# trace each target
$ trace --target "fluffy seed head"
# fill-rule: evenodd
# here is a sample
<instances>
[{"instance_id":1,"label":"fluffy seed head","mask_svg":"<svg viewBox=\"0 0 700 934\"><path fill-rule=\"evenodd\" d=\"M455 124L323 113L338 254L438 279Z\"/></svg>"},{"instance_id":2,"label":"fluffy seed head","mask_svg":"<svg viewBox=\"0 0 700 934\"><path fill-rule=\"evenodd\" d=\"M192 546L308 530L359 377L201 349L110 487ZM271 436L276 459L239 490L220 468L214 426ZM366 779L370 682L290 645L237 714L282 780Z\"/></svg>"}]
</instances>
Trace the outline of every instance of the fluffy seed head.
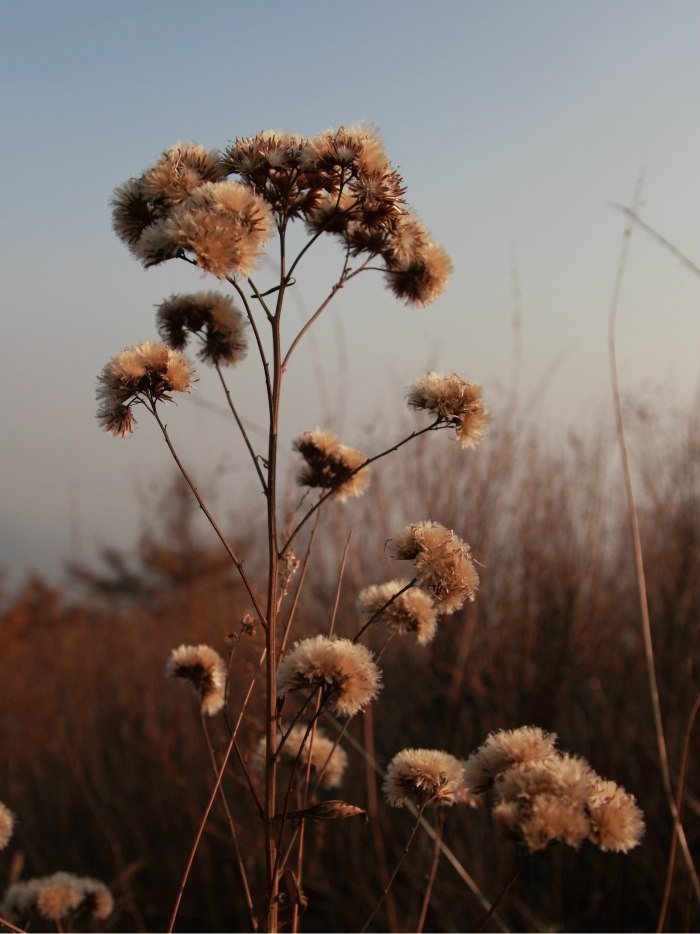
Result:
<instances>
[{"instance_id":1,"label":"fluffy seed head","mask_svg":"<svg viewBox=\"0 0 700 934\"><path fill-rule=\"evenodd\" d=\"M454 533L438 523L428 521L410 525L396 533L387 546L390 554L396 559L413 561L418 585L432 594L438 613L449 614L462 607L466 599L473 600L479 581L478 574L472 562L469 546Z\"/></svg>"},{"instance_id":2,"label":"fluffy seed head","mask_svg":"<svg viewBox=\"0 0 700 934\"><path fill-rule=\"evenodd\" d=\"M221 162L218 150L208 150L203 146L190 142L186 144L179 142L163 152L162 156L154 166L145 172L140 181L140 190L147 200L166 206L183 203L195 189L205 182L218 180L226 174L226 169Z\"/></svg>"},{"instance_id":3,"label":"fluffy seed head","mask_svg":"<svg viewBox=\"0 0 700 934\"><path fill-rule=\"evenodd\" d=\"M106 920L111 914L114 909L114 899L110 890L105 884L98 880L87 877L79 879L83 895L83 902L81 906L92 915L94 919L101 921Z\"/></svg>"},{"instance_id":4,"label":"fluffy seed head","mask_svg":"<svg viewBox=\"0 0 700 934\"><path fill-rule=\"evenodd\" d=\"M342 716L352 716L377 696L380 689L381 673L372 660L372 653L362 644L354 644L348 639L329 639L323 634L295 643L294 649L281 660L276 678L279 698L288 692L319 685L333 687L330 699L330 709Z\"/></svg>"},{"instance_id":5,"label":"fluffy seed head","mask_svg":"<svg viewBox=\"0 0 700 934\"><path fill-rule=\"evenodd\" d=\"M482 389L478 384L469 382L453 373L447 377L440 373L429 372L426 376L418 379L408 391L407 400L410 407L434 412L441 420L455 424L457 437L463 448L474 447L484 439L488 430L489 413L481 398Z\"/></svg>"},{"instance_id":6,"label":"fluffy seed head","mask_svg":"<svg viewBox=\"0 0 700 934\"><path fill-rule=\"evenodd\" d=\"M152 344L146 341L124 349L107 364L98 378L97 399L99 403L97 418L108 433L124 437L133 431L134 418L131 408L142 396L153 402L161 401L166 402L172 401L171 392L188 392L192 385L192 373L190 365L184 355L167 347L164 343Z\"/></svg>"},{"instance_id":7,"label":"fluffy seed head","mask_svg":"<svg viewBox=\"0 0 700 934\"><path fill-rule=\"evenodd\" d=\"M468 787L475 793L479 793L492 786L496 778L512 766L550 761L556 757L555 745L557 738L556 734L548 733L537 727L522 727L515 730L502 730L491 734L478 750L470 756L465 767L465 780Z\"/></svg>"},{"instance_id":8,"label":"fluffy seed head","mask_svg":"<svg viewBox=\"0 0 700 934\"><path fill-rule=\"evenodd\" d=\"M305 462L297 476L297 483L304 486L325 488L334 490L332 498L342 503L350 497L359 497L366 491L370 477L370 468L357 469L368 459L361 452L342 443L335 433L318 428L312 431L304 432L296 440L292 446L303 456Z\"/></svg>"},{"instance_id":9,"label":"fluffy seed head","mask_svg":"<svg viewBox=\"0 0 700 934\"><path fill-rule=\"evenodd\" d=\"M83 896L79 878L69 873L63 872L58 872L41 880L36 892L35 908L43 916L55 922L65 917L80 906Z\"/></svg>"},{"instance_id":10,"label":"fluffy seed head","mask_svg":"<svg viewBox=\"0 0 700 934\"><path fill-rule=\"evenodd\" d=\"M58 872L49 876L15 883L9 887L2 905L2 913L14 918L28 917L34 911L56 923L74 912L81 911L90 913L95 920L104 921L113 911L114 901L111 891L99 880L80 877L64 872Z\"/></svg>"},{"instance_id":11,"label":"fluffy seed head","mask_svg":"<svg viewBox=\"0 0 700 934\"><path fill-rule=\"evenodd\" d=\"M429 594L416 587L410 587L390 604L377 618L394 631L400 634L415 632L419 645L427 645L434 637L437 630L437 611ZM369 618L375 615L391 598L408 584L409 580L393 580L380 585L372 585L362 590L359 594L357 608Z\"/></svg>"},{"instance_id":12,"label":"fluffy seed head","mask_svg":"<svg viewBox=\"0 0 700 934\"><path fill-rule=\"evenodd\" d=\"M0 850L3 850L8 844L12 835L15 823L15 815L0 801Z\"/></svg>"},{"instance_id":13,"label":"fluffy seed head","mask_svg":"<svg viewBox=\"0 0 700 934\"><path fill-rule=\"evenodd\" d=\"M383 787L383 792L389 804L394 807L402 807L407 798L419 806L429 800L440 806L450 806L462 798L463 782L463 764L453 756L443 751L423 749L404 749L390 761Z\"/></svg>"},{"instance_id":14,"label":"fluffy seed head","mask_svg":"<svg viewBox=\"0 0 700 934\"><path fill-rule=\"evenodd\" d=\"M317 775L324 769L319 787L329 789L340 786L348 761L347 753L339 744L334 747L334 743L325 734L321 728L316 727L311 755L312 774ZM306 732L306 727L298 725L292 729L281 751L281 757L290 760L296 759ZM252 759L253 768L259 775L264 773L267 743L264 734L259 741ZM300 756L301 767L308 763L311 736L310 732ZM286 730L283 726L282 733L278 734L278 744Z\"/></svg>"},{"instance_id":15,"label":"fluffy seed head","mask_svg":"<svg viewBox=\"0 0 700 934\"><path fill-rule=\"evenodd\" d=\"M226 668L223 661L217 652L207 645L192 646L182 645L173 650L166 665L165 676L183 679L191 684L200 699L202 713L213 716L223 708L225 700Z\"/></svg>"},{"instance_id":16,"label":"fluffy seed head","mask_svg":"<svg viewBox=\"0 0 700 934\"><path fill-rule=\"evenodd\" d=\"M159 305L157 313L157 327L162 338L175 350L181 350L187 345L188 333L197 334L203 343L198 355L203 361L215 364L233 365L244 359L247 351L246 321L243 315L235 306L231 298L214 291L202 291L194 294L174 295Z\"/></svg>"},{"instance_id":17,"label":"fluffy seed head","mask_svg":"<svg viewBox=\"0 0 700 934\"><path fill-rule=\"evenodd\" d=\"M407 304L413 304L424 307L435 301L445 290L453 270L452 263L444 249L433 241L429 239L421 250L413 257L407 261L393 263L386 273L389 286L397 297L405 300Z\"/></svg>"},{"instance_id":18,"label":"fluffy seed head","mask_svg":"<svg viewBox=\"0 0 700 934\"><path fill-rule=\"evenodd\" d=\"M589 786L589 797L588 812L590 824L590 838L601 850L627 853L639 844L645 831L645 826L642 812L636 804L636 798L612 781L607 781L594 774Z\"/></svg>"},{"instance_id":19,"label":"fluffy seed head","mask_svg":"<svg viewBox=\"0 0 700 934\"><path fill-rule=\"evenodd\" d=\"M116 188L111 200L112 210L112 226L117 235L133 252L138 253L136 247L142 235L157 219L157 214L142 193L140 181L136 179L130 179L122 185Z\"/></svg>"}]
</instances>

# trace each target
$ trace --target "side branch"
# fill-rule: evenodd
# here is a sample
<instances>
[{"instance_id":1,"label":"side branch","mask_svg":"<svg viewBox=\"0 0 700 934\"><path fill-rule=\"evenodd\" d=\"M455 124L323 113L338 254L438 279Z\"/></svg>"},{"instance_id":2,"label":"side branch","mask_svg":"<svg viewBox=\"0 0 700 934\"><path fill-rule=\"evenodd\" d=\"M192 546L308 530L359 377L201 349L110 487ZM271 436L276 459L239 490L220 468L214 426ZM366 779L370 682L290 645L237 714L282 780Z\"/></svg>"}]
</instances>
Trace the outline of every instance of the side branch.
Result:
<instances>
[{"instance_id":1,"label":"side branch","mask_svg":"<svg viewBox=\"0 0 700 934\"><path fill-rule=\"evenodd\" d=\"M243 568L243 564L238 558L203 501L198 491L181 462L170 440L166 427L161 420L158 414L154 402L153 407L148 409L154 416L162 432L167 445L180 471L193 493L198 503L236 567L248 592L263 627L267 629L267 621L250 582Z\"/></svg>"},{"instance_id":2,"label":"side branch","mask_svg":"<svg viewBox=\"0 0 700 934\"><path fill-rule=\"evenodd\" d=\"M417 578L413 578L409 583L391 597L367 622L359 631L353 639L353 644L356 644L363 634L376 619L403 593L415 585Z\"/></svg>"},{"instance_id":3,"label":"side branch","mask_svg":"<svg viewBox=\"0 0 700 934\"><path fill-rule=\"evenodd\" d=\"M259 460L253 449L245 429L234 406L229 389L224 379L220 366L216 362L215 367L218 374L228 402L231 411L238 425L250 454L262 485L265 495L267 495L267 484L264 478L260 467Z\"/></svg>"},{"instance_id":4,"label":"side branch","mask_svg":"<svg viewBox=\"0 0 700 934\"><path fill-rule=\"evenodd\" d=\"M367 459L344 478L343 482L346 482L357 473L372 463L395 451L413 439L432 430L439 430L443 428L451 427L449 421L441 425L442 418L438 417L434 422L425 428L414 432L393 446ZM282 558L303 526L316 511L335 491L338 487L327 490L309 510L293 531L279 554L279 558Z\"/></svg>"},{"instance_id":5,"label":"side branch","mask_svg":"<svg viewBox=\"0 0 700 934\"><path fill-rule=\"evenodd\" d=\"M272 404L272 389L269 371L269 365L265 353L257 326L249 303L245 294L234 278L228 276L228 281L236 290L243 303L256 340L264 372L269 407L271 408Z\"/></svg>"}]
</instances>

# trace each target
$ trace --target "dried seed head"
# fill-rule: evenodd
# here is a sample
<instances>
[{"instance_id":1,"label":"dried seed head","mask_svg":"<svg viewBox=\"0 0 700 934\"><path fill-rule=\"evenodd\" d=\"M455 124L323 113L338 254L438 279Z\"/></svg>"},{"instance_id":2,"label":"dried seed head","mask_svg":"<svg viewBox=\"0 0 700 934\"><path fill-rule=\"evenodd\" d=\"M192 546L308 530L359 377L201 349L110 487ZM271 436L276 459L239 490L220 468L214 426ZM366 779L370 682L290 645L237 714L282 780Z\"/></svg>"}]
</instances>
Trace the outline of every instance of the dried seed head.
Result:
<instances>
[{"instance_id":1,"label":"dried seed head","mask_svg":"<svg viewBox=\"0 0 700 934\"><path fill-rule=\"evenodd\" d=\"M383 787L384 794L389 804L394 807L403 807L407 798L420 806L430 801L440 806L450 806L463 798L463 764L453 756L443 751L422 749L404 749L395 756L389 764Z\"/></svg>"},{"instance_id":2,"label":"dried seed head","mask_svg":"<svg viewBox=\"0 0 700 934\"><path fill-rule=\"evenodd\" d=\"M81 877L65 872L58 872L49 876L15 883L9 887L2 905L2 913L16 919L30 916L34 911L56 923L77 911L89 913L95 920L104 921L113 911L114 901L111 891L99 880Z\"/></svg>"},{"instance_id":3,"label":"dried seed head","mask_svg":"<svg viewBox=\"0 0 700 934\"><path fill-rule=\"evenodd\" d=\"M333 490L332 498L342 503L350 497L359 497L366 491L370 477L370 470L366 467L360 469L367 459L361 452L342 443L334 433L318 428L312 431L304 432L296 440L292 446L303 456L305 462L297 476L297 483L304 486L325 488Z\"/></svg>"},{"instance_id":4,"label":"dried seed head","mask_svg":"<svg viewBox=\"0 0 700 934\"><path fill-rule=\"evenodd\" d=\"M302 750L300 758L300 766L305 766L309 759L309 749L311 745L311 761L312 772L315 778L323 771L319 787L329 789L340 786L348 763L347 753L339 744L334 747L334 742L329 739L320 727L316 727L312 747L310 733ZM289 760L296 759L306 732L306 727L297 725L291 731L281 751L281 758ZM259 774L264 774L267 745L264 734L258 742L252 761L253 769ZM283 725L277 739L278 744L288 729Z\"/></svg>"},{"instance_id":5,"label":"dried seed head","mask_svg":"<svg viewBox=\"0 0 700 934\"><path fill-rule=\"evenodd\" d=\"M234 365L245 358L248 344L246 333L247 322L240 310L236 308L231 298L214 291L204 291L192 294L174 295L159 305L156 318L158 330L163 340L176 350L183 350L190 334L195 334L201 339L203 347L197 352L200 359L213 364Z\"/></svg>"},{"instance_id":6,"label":"dried seed head","mask_svg":"<svg viewBox=\"0 0 700 934\"><path fill-rule=\"evenodd\" d=\"M389 286L398 298L405 299L407 304L413 304L424 307L435 301L445 290L453 269L451 261L444 249L432 240L428 240L415 256L407 261L393 263L386 273Z\"/></svg>"},{"instance_id":7,"label":"dried seed head","mask_svg":"<svg viewBox=\"0 0 700 934\"><path fill-rule=\"evenodd\" d=\"M333 689L329 705L332 711L343 716L352 716L377 696L380 689L381 673L372 660L372 653L362 644L354 644L348 639L330 639L322 635L300 641L280 662L276 679L279 698L288 692L317 685L328 686Z\"/></svg>"},{"instance_id":8,"label":"dried seed head","mask_svg":"<svg viewBox=\"0 0 700 934\"><path fill-rule=\"evenodd\" d=\"M15 824L15 815L0 801L0 850L3 850L8 844L11 838Z\"/></svg>"},{"instance_id":9,"label":"dried seed head","mask_svg":"<svg viewBox=\"0 0 700 934\"><path fill-rule=\"evenodd\" d=\"M225 700L226 668L219 654L207 645L192 646L182 645L173 650L166 665L165 676L179 678L191 684L200 699L202 713L213 716L223 708Z\"/></svg>"},{"instance_id":10,"label":"dried seed head","mask_svg":"<svg viewBox=\"0 0 700 934\"><path fill-rule=\"evenodd\" d=\"M221 161L219 150L208 150L203 146L190 142L186 144L179 142L163 152L162 156L154 166L145 172L140 181L140 189L145 198L165 208L182 203L190 196L195 189L204 183L219 180L228 173Z\"/></svg>"},{"instance_id":11,"label":"dried seed head","mask_svg":"<svg viewBox=\"0 0 700 934\"><path fill-rule=\"evenodd\" d=\"M427 645L434 637L437 630L437 610L430 595L416 587L410 587L398 596L377 618L395 632L402 634L414 631L419 645ZM357 605L358 611L371 618L397 593L407 586L409 580L393 580L380 585L371 585L360 592Z\"/></svg>"},{"instance_id":12,"label":"dried seed head","mask_svg":"<svg viewBox=\"0 0 700 934\"><path fill-rule=\"evenodd\" d=\"M612 781L607 781L594 774L589 786L588 814L590 823L590 838L601 850L626 853L638 845L645 831L645 826L642 812L637 805L635 797Z\"/></svg>"},{"instance_id":13,"label":"dried seed head","mask_svg":"<svg viewBox=\"0 0 700 934\"><path fill-rule=\"evenodd\" d=\"M470 756L465 765L465 780L468 787L475 793L479 793L492 786L496 778L512 766L549 761L556 757L555 745L557 738L556 734L548 733L537 727L522 727L515 730L500 731L491 734L478 750Z\"/></svg>"},{"instance_id":14,"label":"dried seed head","mask_svg":"<svg viewBox=\"0 0 700 934\"><path fill-rule=\"evenodd\" d=\"M79 878L69 873L63 872L59 872L40 880L36 891L35 904L36 910L43 916L55 922L65 917L79 907L83 899L83 895Z\"/></svg>"},{"instance_id":15,"label":"dried seed head","mask_svg":"<svg viewBox=\"0 0 700 934\"><path fill-rule=\"evenodd\" d=\"M429 372L426 376L418 379L408 391L407 396L408 405L415 409L421 409L433 412L443 421L455 424L457 437L463 448L474 447L484 439L488 430L489 413L481 399L481 387L462 378L453 373L447 377L440 373Z\"/></svg>"},{"instance_id":16,"label":"dried seed head","mask_svg":"<svg viewBox=\"0 0 700 934\"><path fill-rule=\"evenodd\" d=\"M472 562L469 546L452 531L437 523L429 521L410 525L399 531L388 543L389 553L396 559L413 561L418 585L432 595L438 613L449 614L462 607L466 599L473 600L479 581L478 574Z\"/></svg>"},{"instance_id":17,"label":"dried seed head","mask_svg":"<svg viewBox=\"0 0 700 934\"><path fill-rule=\"evenodd\" d=\"M188 392L192 385L193 377L189 362L182 354L169 348L163 343L152 344L146 341L124 349L107 364L98 378L97 397L99 404L97 416L104 430L111 434L125 437L133 431L134 418L130 407L143 397L153 403L172 401L171 392Z\"/></svg>"}]
</instances>

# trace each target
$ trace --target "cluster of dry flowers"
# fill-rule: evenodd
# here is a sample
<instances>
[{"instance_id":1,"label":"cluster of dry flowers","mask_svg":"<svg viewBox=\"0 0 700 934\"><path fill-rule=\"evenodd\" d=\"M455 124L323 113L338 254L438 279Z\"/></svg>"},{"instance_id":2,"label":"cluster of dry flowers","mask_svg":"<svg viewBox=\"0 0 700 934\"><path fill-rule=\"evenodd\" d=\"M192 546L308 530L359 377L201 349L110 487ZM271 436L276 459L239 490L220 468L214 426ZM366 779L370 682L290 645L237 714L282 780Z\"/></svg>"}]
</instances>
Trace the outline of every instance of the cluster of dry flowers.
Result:
<instances>
[{"instance_id":1,"label":"cluster of dry flowers","mask_svg":"<svg viewBox=\"0 0 700 934\"><path fill-rule=\"evenodd\" d=\"M425 432L452 428L462 449L475 448L487 435L489 416L478 385L457 375L431 372L417 379L407 392L408 407L429 414L429 424L371 458L342 442L330 429L305 430L292 444L302 460L296 483L318 496L281 547L278 536L276 493L278 421L281 383L288 361L297 344L339 290L362 271L379 269L396 297L423 308L442 295L451 273L451 261L406 204L402 179L390 163L374 127L361 125L306 138L272 131L237 140L223 152L177 142L152 167L115 190L112 224L118 236L147 268L178 258L230 284L243 308L215 290L172 296L158 307L156 323L162 343L143 342L123 350L107 364L98 380L99 422L108 433L124 437L133 432L135 406L141 405L155 418L178 465L241 575L265 638L267 725L247 766L240 760L253 794L256 773L265 784L264 805L256 798L265 829L268 928L277 931L280 875L297 837L296 887L302 892L304 818L336 819L365 813L342 801L317 801L317 792L340 787L349 760L338 739L331 741L316 723L325 710L349 720L376 698L383 684L378 660L360 640L371 624L385 624L390 638L412 632L422 647L434 639L440 617L449 617L474 598L480 582L469 546L452 530L432 521L415 522L396 532L387 545L388 555L410 568L405 576L365 587L356 599L362 626L352 640L324 632L298 641L284 652L304 576L278 641L279 614L291 577L300 565L291 544L306 522L329 498L340 504L365 492L370 479L370 465ZM552 735L528 727L494 734L465 764L444 750L404 749L390 761L383 790L389 804L400 808L407 800L420 810L490 799L498 826L534 852L559 839L576 847L586 835L601 848L626 852L640 840L644 822L631 794L599 778L582 760L557 753ZM157 406L193 389L195 374L183 352L192 337L198 341L198 357L216 370L266 496L270 564L264 605L184 468L159 417ZM330 234L342 247L343 267L327 298L283 352L280 322L286 292L295 285L298 264L321 234ZM203 715L223 713L231 736L227 757L237 737L227 715L229 665L208 645L180 645L167 661L166 673L193 686ZM264 457L254 452L221 370L241 362L247 354L249 328L262 363L270 412L269 445ZM252 277L274 232L281 243L278 284L261 292ZM287 261L285 236L289 222L303 222L309 239L293 261ZM290 766L281 814L277 772L285 763ZM297 714L282 720L284 706L298 696ZM210 808L224 773L225 760L214 767L217 777ZM267 350L259 324L268 321L272 348ZM285 824L297 822L290 842L283 847ZM302 895L291 918L296 931ZM293 788L300 807L288 809ZM315 698L316 714L305 713ZM238 861L246 891L245 868Z\"/></svg>"},{"instance_id":2,"label":"cluster of dry flowers","mask_svg":"<svg viewBox=\"0 0 700 934\"><path fill-rule=\"evenodd\" d=\"M67 872L57 872L49 876L15 882L8 887L0 907L1 914L16 923L28 925L37 917L53 922L60 931L66 919L73 921L79 917L96 922L105 921L114 911L114 899L108 887L100 881L89 877L79 877ZM16 821L15 815L0 801L0 850L5 849L11 840Z\"/></svg>"}]
</instances>

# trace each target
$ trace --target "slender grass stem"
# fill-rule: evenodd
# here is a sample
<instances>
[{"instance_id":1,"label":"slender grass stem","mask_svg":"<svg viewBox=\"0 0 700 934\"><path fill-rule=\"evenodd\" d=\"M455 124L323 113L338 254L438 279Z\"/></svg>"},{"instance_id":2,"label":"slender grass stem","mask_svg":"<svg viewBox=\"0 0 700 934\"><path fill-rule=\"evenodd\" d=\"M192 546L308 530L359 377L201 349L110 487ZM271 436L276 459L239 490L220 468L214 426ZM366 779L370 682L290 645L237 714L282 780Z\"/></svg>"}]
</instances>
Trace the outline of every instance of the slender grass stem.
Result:
<instances>
[{"instance_id":1,"label":"slender grass stem","mask_svg":"<svg viewBox=\"0 0 700 934\"><path fill-rule=\"evenodd\" d=\"M298 606L299 600L305 579L314 542L320 522L321 516L321 509L316 514L317 517L309 540L299 581L292 606L286 623L284 627L283 635L278 654L278 662L284 652L295 614Z\"/></svg>"},{"instance_id":2,"label":"slender grass stem","mask_svg":"<svg viewBox=\"0 0 700 934\"><path fill-rule=\"evenodd\" d=\"M17 934L26 934L24 929L16 926L0 915L0 925L7 927L11 931Z\"/></svg>"},{"instance_id":3,"label":"slender grass stem","mask_svg":"<svg viewBox=\"0 0 700 934\"><path fill-rule=\"evenodd\" d=\"M352 531L350 531L343 554L336 591L335 599L332 616L329 629L329 638L332 637L334 629L339 602L342 583L346 562L348 551L352 537Z\"/></svg>"}]
</instances>

